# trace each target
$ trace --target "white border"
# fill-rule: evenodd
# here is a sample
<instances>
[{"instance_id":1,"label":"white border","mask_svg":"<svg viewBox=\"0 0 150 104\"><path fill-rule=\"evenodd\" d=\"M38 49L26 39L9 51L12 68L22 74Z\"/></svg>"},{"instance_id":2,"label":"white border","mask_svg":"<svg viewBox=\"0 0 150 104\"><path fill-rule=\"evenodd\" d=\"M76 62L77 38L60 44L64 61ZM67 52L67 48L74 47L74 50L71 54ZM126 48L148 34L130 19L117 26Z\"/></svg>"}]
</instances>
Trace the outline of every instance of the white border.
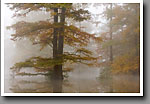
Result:
<instances>
[{"instance_id":1,"label":"white border","mask_svg":"<svg viewBox=\"0 0 150 104\"><path fill-rule=\"evenodd\" d=\"M2 0L1 3L1 96L143 96L143 0L85 0L87 1L83 0ZM4 90L4 3L140 3L140 93L5 93Z\"/></svg>"}]
</instances>

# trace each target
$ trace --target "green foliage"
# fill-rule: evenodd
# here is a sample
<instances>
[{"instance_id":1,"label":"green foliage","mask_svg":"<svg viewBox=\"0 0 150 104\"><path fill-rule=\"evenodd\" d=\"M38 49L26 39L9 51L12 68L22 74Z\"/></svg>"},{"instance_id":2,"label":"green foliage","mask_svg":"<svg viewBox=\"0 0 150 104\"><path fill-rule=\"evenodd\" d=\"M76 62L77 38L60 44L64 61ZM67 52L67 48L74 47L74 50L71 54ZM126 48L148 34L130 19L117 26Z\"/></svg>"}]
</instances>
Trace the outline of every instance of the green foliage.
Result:
<instances>
[{"instance_id":1,"label":"green foliage","mask_svg":"<svg viewBox=\"0 0 150 104\"><path fill-rule=\"evenodd\" d=\"M34 76L41 75L48 76L52 74L47 73L33 73L35 74L31 73L19 72L21 73L17 73L16 75L21 76Z\"/></svg>"},{"instance_id":2,"label":"green foliage","mask_svg":"<svg viewBox=\"0 0 150 104\"><path fill-rule=\"evenodd\" d=\"M88 10L78 9L80 10L75 10L70 13L66 14L68 16L66 17L73 18L73 20L81 22L81 21L90 19L91 18L89 13Z\"/></svg>"},{"instance_id":3,"label":"green foliage","mask_svg":"<svg viewBox=\"0 0 150 104\"><path fill-rule=\"evenodd\" d=\"M20 70L22 68L29 67L33 67L37 69L50 70L52 68L52 64L53 66L55 62L50 58L45 58L37 57L33 57L29 59L28 59L24 62L19 62L14 65L11 69L12 69L16 70L14 69Z\"/></svg>"},{"instance_id":4,"label":"green foliage","mask_svg":"<svg viewBox=\"0 0 150 104\"><path fill-rule=\"evenodd\" d=\"M76 52L77 53L81 53L87 56L92 55L92 52L91 51L84 48L79 48L81 49L77 49Z\"/></svg>"},{"instance_id":5,"label":"green foliage","mask_svg":"<svg viewBox=\"0 0 150 104\"><path fill-rule=\"evenodd\" d=\"M43 72L52 70L55 65L61 65L67 62L72 63L80 63L85 64L90 66L95 64L97 62L97 58L95 57L89 56L93 53L92 52L83 48L81 49L77 49L77 51L76 52L71 54L68 52L64 52L64 54L63 55L59 55L58 58L52 59L54 58L48 58L36 57L32 57L23 62L19 62L17 63L12 67L10 68L17 71L18 71L23 68L27 67L31 67L35 68L35 70L39 71L43 71ZM88 61L91 61L91 63L86 62ZM66 70L72 70L70 69L63 69ZM78 53L80 54L77 54ZM62 58L59 58L60 57Z\"/></svg>"}]
</instances>

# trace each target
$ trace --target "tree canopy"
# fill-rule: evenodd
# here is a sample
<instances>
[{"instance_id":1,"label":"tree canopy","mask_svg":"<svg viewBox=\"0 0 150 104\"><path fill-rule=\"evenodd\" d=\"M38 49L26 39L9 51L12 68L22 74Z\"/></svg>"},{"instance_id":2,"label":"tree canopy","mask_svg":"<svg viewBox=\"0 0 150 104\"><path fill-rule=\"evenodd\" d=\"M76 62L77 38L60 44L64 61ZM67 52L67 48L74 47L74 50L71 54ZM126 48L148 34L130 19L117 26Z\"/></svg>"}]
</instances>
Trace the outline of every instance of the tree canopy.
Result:
<instances>
[{"instance_id":1,"label":"tree canopy","mask_svg":"<svg viewBox=\"0 0 150 104\"><path fill-rule=\"evenodd\" d=\"M65 48L65 46L68 46L73 47L74 51L73 52L65 51L62 53L57 55L58 57L59 58L50 57L44 58L40 56L36 57L32 57L23 62L19 62L14 65L11 69L15 69L13 70L20 69L26 67L33 67L38 70L41 69L41 71L47 70L51 70L55 65L62 65L67 62L72 63L80 63L88 65L94 65L95 62L96 64L97 58L92 56L92 51L89 50L84 47L88 45L90 39L92 39L98 41L102 39L95 37L95 35L83 31L79 28L72 24L71 23L70 25L68 21L60 21L62 20L62 16L64 16L64 19L71 19L71 21L75 21L79 22L90 19L90 15L89 11L84 9L83 6L85 6L88 4L82 4L62 3L17 3L13 4L7 4L11 10L15 11L14 16L14 17L27 16L30 12L37 11L44 11L50 13L50 18L52 18L52 20L49 19L45 21L32 22L20 21L6 28L15 30L15 33L10 36L12 36L11 40L16 41L25 39L29 39L32 43L34 45L38 44L41 46L40 50L42 51L45 47L49 46L52 49L56 48L58 49L57 45L59 45L60 40L58 39L64 39L62 40ZM57 40L54 40L55 35L53 34L56 34ZM54 45L54 41L56 45L55 47ZM57 19L56 23L55 19ZM62 11L65 10L65 12Z\"/></svg>"}]
</instances>

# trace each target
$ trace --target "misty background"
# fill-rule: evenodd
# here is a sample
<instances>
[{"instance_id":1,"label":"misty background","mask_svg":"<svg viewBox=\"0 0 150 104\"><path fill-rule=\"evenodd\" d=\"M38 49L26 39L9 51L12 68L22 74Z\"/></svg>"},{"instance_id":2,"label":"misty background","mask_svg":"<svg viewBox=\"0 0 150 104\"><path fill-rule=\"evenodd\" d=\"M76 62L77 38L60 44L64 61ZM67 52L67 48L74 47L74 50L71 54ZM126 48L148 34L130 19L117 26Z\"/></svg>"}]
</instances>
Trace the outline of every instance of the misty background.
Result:
<instances>
[{"instance_id":1,"label":"misty background","mask_svg":"<svg viewBox=\"0 0 150 104\"><path fill-rule=\"evenodd\" d=\"M41 56L46 57L52 55L52 51L48 48L44 48L44 50L40 52L40 49L38 45L32 45L32 44L29 40L25 40L15 41L10 40L11 36L15 31L13 30L7 30L6 27L16 23L16 22L20 21L35 22L37 21L50 19L50 13L44 12L43 11L37 12L33 12L29 13L26 17L18 17L12 18L14 12L12 11L5 5L5 22L4 27L5 25L4 34L4 41L5 53L4 60L5 66L4 64L5 71L4 69L5 75L5 92L33 92L46 92L51 90L51 85L49 82L48 77L42 76L44 75L30 76L14 76L14 73L10 69L15 63L26 60L27 59L34 56ZM67 73L67 78L65 82L64 80L63 87L63 91L66 92L109 92L111 86L110 84L110 80L108 79L101 81L99 80L101 69L101 67L89 67L85 65L77 64L75 64L72 71ZM92 19L88 21L78 22L77 22L73 24L79 27L83 27L85 28L80 28L84 31L100 36L100 33L108 29L104 28L103 25L106 21L103 17L99 15L103 12L103 6L96 7L92 4L88 9L92 15ZM119 79L117 76L115 80L117 82L115 86L119 86L119 88L115 90L121 91L119 90L123 87L128 87L124 85L130 85L130 86L134 85L134 87L132 88L125 88L123 89L128 89L127 91L136 91L139 87L139 83L134 83L137 78L133 76L126 76L126 78L122 77L124 76L119 76ZM97 44L96 44L91 41L88 46L87 48L91 50L96 50L97 48ZM22 72L36 73L31 67L29 71L28 69L23 69ZM94 55L97 56L102 55L94 51ZM70 48L66 48L66 50L70 50ZM102 22L101 25L98 21ZM124 84L121 83L126 83Z\"/></svg>"}]
</instances>

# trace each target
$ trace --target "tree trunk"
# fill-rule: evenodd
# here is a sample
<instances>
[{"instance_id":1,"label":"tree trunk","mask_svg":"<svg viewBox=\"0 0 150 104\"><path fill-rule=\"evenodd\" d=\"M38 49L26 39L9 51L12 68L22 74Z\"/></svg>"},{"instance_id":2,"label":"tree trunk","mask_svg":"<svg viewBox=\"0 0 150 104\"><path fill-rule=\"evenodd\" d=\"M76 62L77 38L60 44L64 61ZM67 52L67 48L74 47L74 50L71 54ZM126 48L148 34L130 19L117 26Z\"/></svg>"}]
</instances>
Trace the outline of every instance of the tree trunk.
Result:
<instances>
[{"instance_id":1,"label":"tree trunk","mask_svg":"<svg viewBox=\"0 0 150 104\"><path fill-rule=\"evenodd\" d=\"M57 65L55 65L53 69L52 82L53 87L53 91L54 93L61 92L62 92L62 84L60 80L59 81L60 78L58 77L62 76L59 74L61 74L59 70L59 66ZM54 28L53 41L53 59L56 60L58 59L58 28ZM58 8L54 8L54 14L55 12L54 19L54 24L57 23L58 23Z\"/></svg>"},{"instance_id":2,"label":"tree trunk","mask_svg":"<svg viewBox=\"0 0 150 104\"><path fill-rule=\"evenodd\" d=\"M54 28L53 39L53 58L55 59L57 56L57 38L58 32L58 28ZM58 23L58 8L54 8L54 14L55 12L54 19L54 24L57 23Z\"/></svg>"},{"instance_id":3,"label":"tree trunk","mask_svg":"<svg viewBox=\"0 0 150 104\"><path fill-rule=\"evenodd\" d=\"M65 10L67 9L63 8L62 7L62 11L60 19L61 26L59 35L58 46L58 52L59 58L62 62L63 61L62 57L63 53L64 41L64 30L65 16ZM61 73L61 79L63 79L62 66L63 65L59 65L60 75Z\"/></svg>"},{"instance_id":4,"label":"tree trunk","mask_svg":"<svg viewBox=\"0 0 150 104\"><path fill-rule=\"evenodd\" d=\"M110 41L112 41L112 22L111 24L112 20L112 2L110 6L111 11L110 24ZM110 61L112 64L113 60L113 48L111 44L110 46Z\"/></svg>"},{"instance_id":5,"label":"tree trunk","mask_svg":"<svg viewBox=\"0 0 150 104\"><path fill-rule=\"evenodd\" d=\"M111 17L110 17L110 41L112 41L112 17L113 15L112 15L112 3L110 4L110 9L111 9ZM113 47L112 47L112 44L110 45L110 62L111 62L111 65L113 63ZM110 91L112 93L113 92L113 76L110 70L111 78L110 80L112 80L110 81ZM112 43L112 42L111 42Z\"/></svg>"},{"instance_id":6,"label":"tree trunk","mask_svg":"<svg viewBox=\"0 0 150 104\"><path fill-rule=\"evenodd\" d=\"M59 65L55 65L54 67L53 76L53 81L52 79L53 83L53 92L56 93L61 93L62 91L62 78L61 80L62 76L62 73Z\"/></svg>"},{"instance_id":7,"label":"tree trunk","mask_svg":"<svg viewBox=\"0 0 150 104\"><path fill-rule=\"evenodd\" d=\"M54 59L58 59L62 61L63 61L62 56L63 52L64 38L64 30L65 14L65 8L62 8L62 12L60 17L60 21L61 27L60 29L55 28L57 29L54 29L53 49L53 57ZM62 82L63 78L62 65L56 65L54 66L53 75L53 92L56 93L61 93L62 91ZM58 23L58 15L55 15L54 18L54 23ZM54 11L56 13L58 13L58 9L56 10L55 8ZM58 35L58 30L59 32L59 38Z\"/></svg>"}]
</instances>

